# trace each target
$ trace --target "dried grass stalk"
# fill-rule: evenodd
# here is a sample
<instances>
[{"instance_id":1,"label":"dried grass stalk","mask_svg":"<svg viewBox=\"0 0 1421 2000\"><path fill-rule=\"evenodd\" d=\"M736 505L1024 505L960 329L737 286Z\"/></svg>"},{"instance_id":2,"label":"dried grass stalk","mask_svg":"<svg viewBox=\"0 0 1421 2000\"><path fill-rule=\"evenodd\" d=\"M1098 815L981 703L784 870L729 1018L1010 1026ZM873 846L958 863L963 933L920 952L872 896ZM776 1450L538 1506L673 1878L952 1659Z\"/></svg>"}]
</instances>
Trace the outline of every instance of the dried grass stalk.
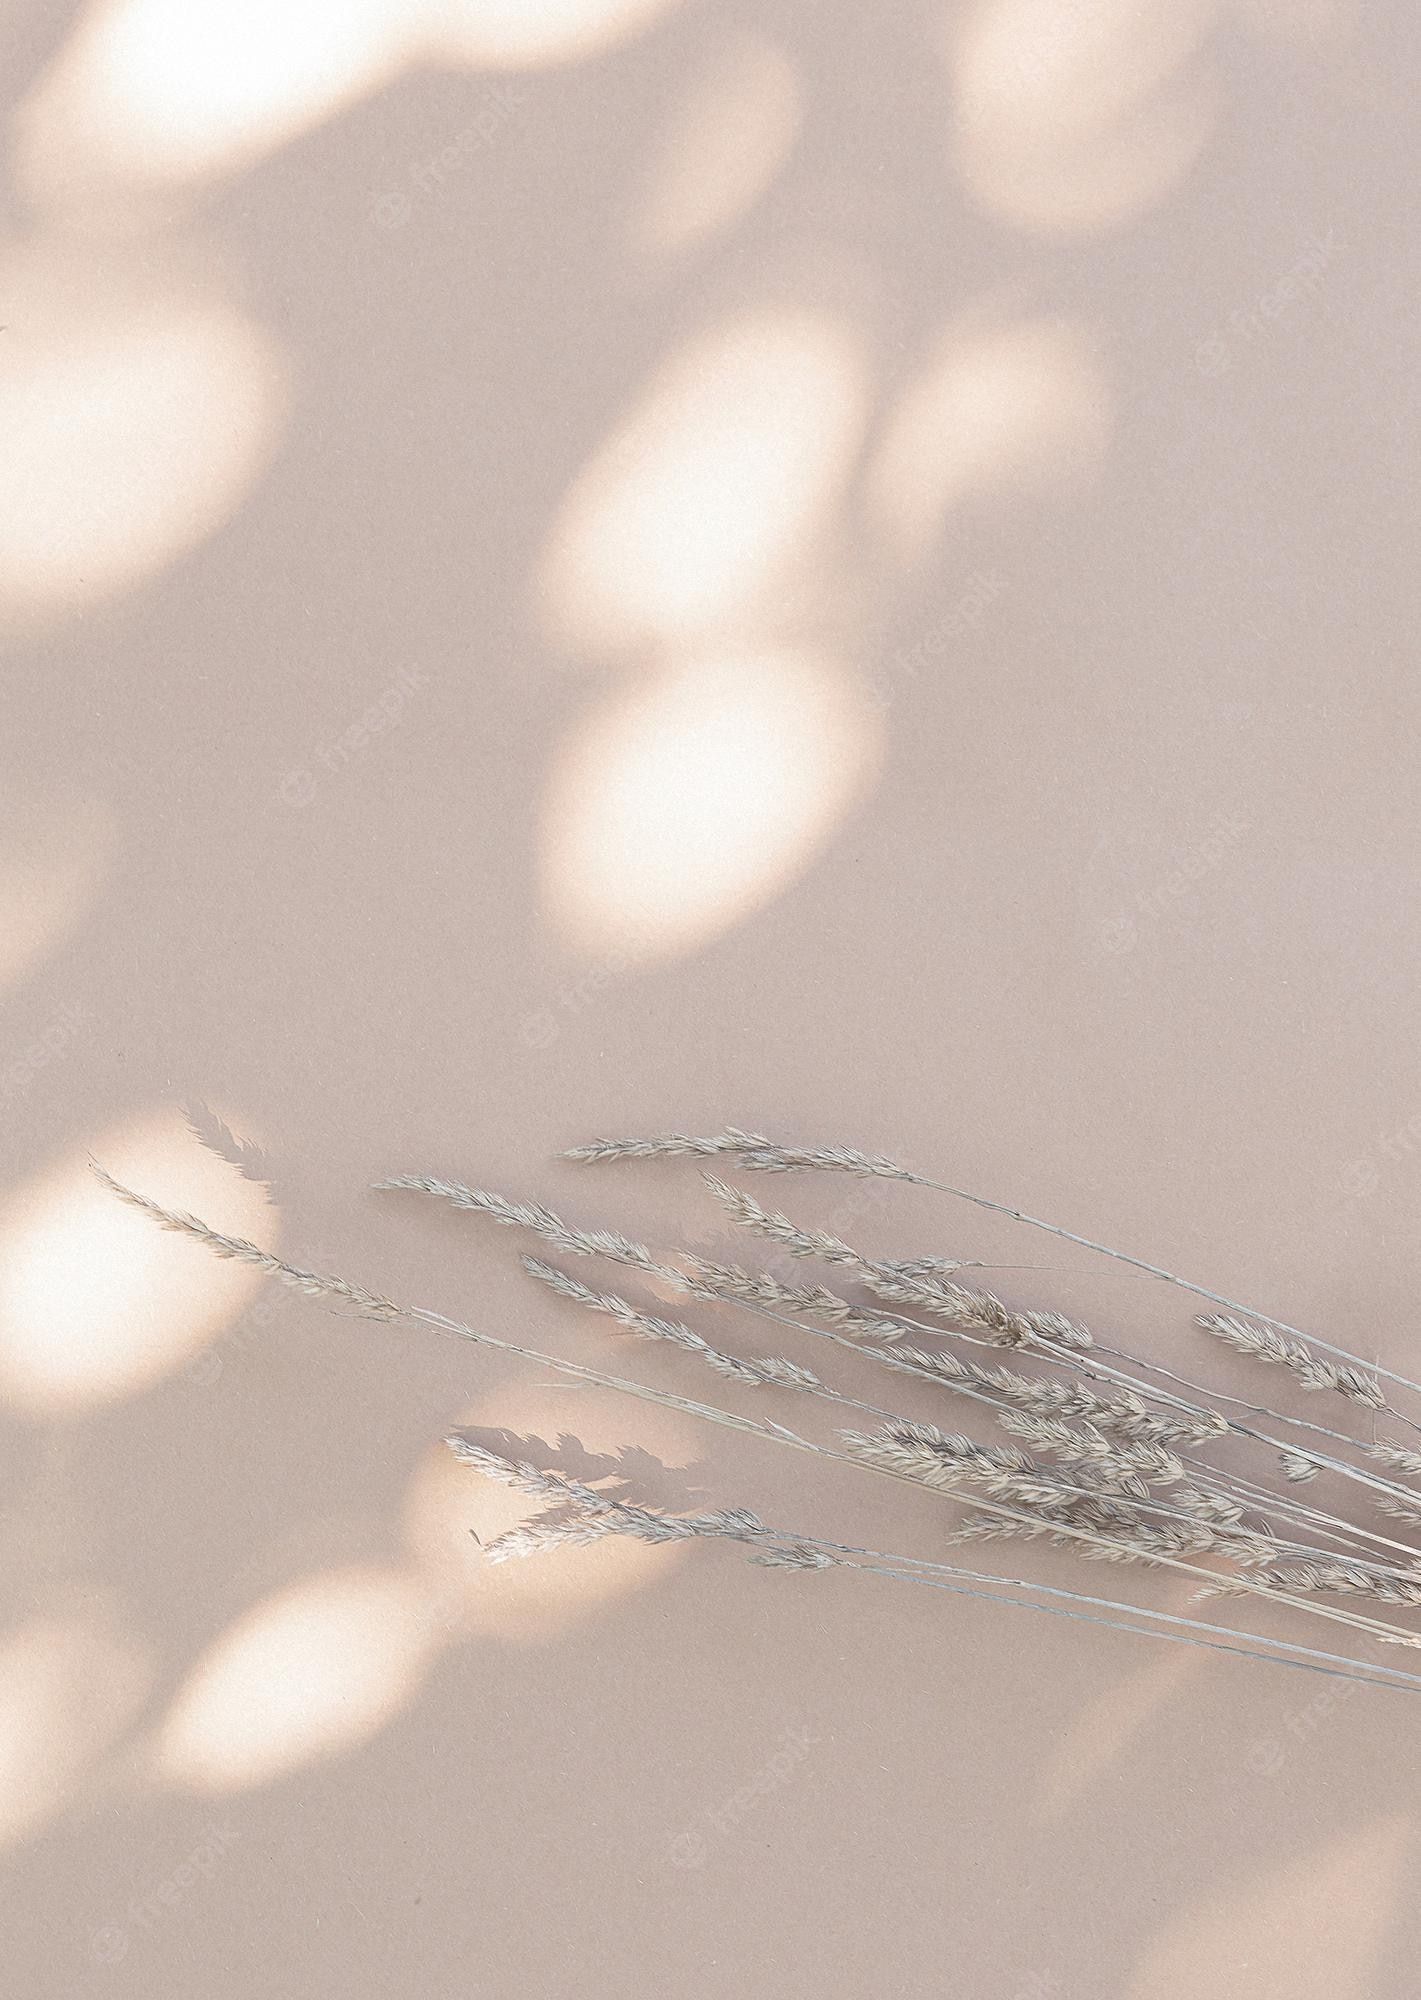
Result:
<instances>
[{"instance_id":1,"label":"dried grass stalk","mask_svg":"<svg viewBox=\"0 0 1421 2000\"><path fill-rule=\"evenodd\" d=\"M1361 1439L1244 1405L1249 1413L1324 1435L1335 1450L1290 1444L1211 1407L1204 1391L1117 1348L1099 1346L1088 1331L1052 1311L1010 1304L957 1282L964 1263L939 1254L884 1259L866 1256L834 1233L794 1222L719 1179L709 1185L738 1224L795 1256L831 1266L846 1289L785 1281L699 1258L671 1264L620 1231L573 1227L550 1209L436 1177L398 1175L380 1186L415 1190L533 1236L568 1255L605 1258L648 1279L672 1283L700 1307L763 1315L976 1404L1021 1445L992 1445L879 1408L782 1355L750 1360L716 1345L688 1323L587 1284L536 1256L524 1261L541 1283L635 1336L689 1353L736 1387L778 1389L871 1414L878 1428L839 1431L834 1443L566 1360L297 1266L122 1187L96 1168L115 1195L217 1255L246 1262L303 1292L387 1321L404 1315L500 1350L753 1436L930 1489L959 1510L953 1539L1039 1539L1098 1561L1172 1568L1209 1593L1254 1597L1346 1627L1356 1641L1415 1648L1421 1634L1360 1608L1370 1603L1407 1614L1421 1604L1421 1549L1288 1497L1293 1482L1331 1473L1401 1523L1421 1520L1421 1493L1366 1466L1421 1479L1421 1453L1389 1440ZM955 1568L779 1533L742 1508L668 1515L457 1439L449 1441L463 1461L540 1499L544 1511L494 1544L494 1560L625 1534L648 1541L719 1539L742 1543L760 1563L803 1570L851 1565L963 1589ZM586 1161L679 1154L726 1157L760 1172L817 1167L939 1186L882 1159L846 1149L791 1149L734 1129L709 1140L599 1141L574 1153ZM1256 1324L1225 1311L1203 1320L1214 1336L1371 1412L1396 1417L1375 1375L1338 1349L1329 1361L1279 1322ZM1265 1461L1258 1472L1224 1471L1199 1457L1223 1439ZM1225 1627L1193 1640L1263 1655L1282 1642ZM1421 1688L1421 1678L1317 1653L1320 1671L1362 1671ZM1028 1368L985 1365L961 1346L1020 1348ZM1111 1604L1109 1610L1170 1623L1173 1614ZM1149 1379L1152 1372L1186 1388L1186 1396ZM1263 1483L1282 1466L1282 1491Z\"/></svg>"},{"instance_id":2,"label":"dried grass stalk","mask_svg":"<svg viewBox=\"0 0 1421 2000\"><path fill-rule=\"evenodd\" d=\"M1286 1338L1269 1326L1249 1323L1227 1314L1199 1314L1195 1323L1237 1351L1286 1368L1309 1390L1332 1390L1374 1411L1387 1409L1387 1400L1377 1380L1354 1367L1340 1366L1313 1352L1305 1343Z\"/></svg>"}]
</instances>

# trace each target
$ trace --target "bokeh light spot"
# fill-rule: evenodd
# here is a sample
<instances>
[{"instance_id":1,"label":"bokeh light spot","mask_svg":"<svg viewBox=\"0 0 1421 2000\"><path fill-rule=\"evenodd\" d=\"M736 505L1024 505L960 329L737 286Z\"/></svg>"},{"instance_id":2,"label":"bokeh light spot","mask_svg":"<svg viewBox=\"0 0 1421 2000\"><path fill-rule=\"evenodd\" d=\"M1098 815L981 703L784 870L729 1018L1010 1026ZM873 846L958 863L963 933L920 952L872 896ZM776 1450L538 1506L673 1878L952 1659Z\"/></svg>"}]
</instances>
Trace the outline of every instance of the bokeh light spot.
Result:
<instances>
[{"instance_id":1,"label":"bokeh light spot","mask_svg":"<svg viewBox=\"0 0 1421 2000\"><path fill-rule=\"evenodd\" d=\"M138 1393L214 1339L264 1281L251 1266L220 1260L196 1243L165 1231L117 1199L89 1173L86 1153L80 1149L20 1188L0 1210L0 1396L22 1411L70 1413ZM192 1211L230 1234L261 1238L264 1247L275 1247L278 1220L263 1191L199 1145L174 1110L94 1138L93 1154L116 1179L174 1209Z\"/></svg>"},{"instance_id":2,"label":"bokeh light spot","mask_svg":"<svg viewBox=\"0 0 1421 2000\"><path fill-rule=\"evenodd\" d=\"M697 337L669 362L576 482L556 522L542 570L542 599L549 622L572 650L593 656L714 628L733 617L744 617L820 526L844 488L862 432L866 398L865 362L857 341L839 325L816 314L776 310L747 315Z\"/></svg>"},{"instance_id":3,"label":"bokeh light spot","mask_svg":"<svg viewBox=\"0 0 1421 2000\"><path fill-rule=\"evenodd\" d=\"M545 898L556 926L581 948L643 961L689 950L767 902L803 871L876 772L880 727L850 676L828 660L802 651L728 653L686 662L591 713L564 748L551 779L542 819Z\"/></svg>"},{"instance_id":4,"label":"bokeh light spot","mask_svg":"<svg viewBox=\"0 0 1421 2000\"><path fill-rule=\"evenodd\" d=\"M866 491L869 514L881 533L907 554L921 555L953 507L972 497L995 494L1047 495L1072 489L1097 470L1108 434L1109 390L1086 333L1062 321L1045 321L984 329L951 327L899 398L869 472Z\"/></svg>"},{"instance_id":5,"label":"bokeh light spot","mask_svg":"<svg viewBox=\"0 0 1421 2000\"><path fill-rule=\"evenodd\" d=\"M271 341L209 287L100 255L91 244L83 252L29 256L1 269L10 321L0 385L0 427L7 444L0 462L0 613L81 607L136 583L207 538L231 513L267 461L278 437L286 402L286 368Z\"/></svg>"},{"instance_id":6,"label":"bokeh light spot","mask_svg":"<svg viewBox=\"0 0 1421 2000\"><path fill-rule=\"evenodd\" d=\"M648 173L648 189L633 223L633 246L647 253L666 255L685 251L727 230L749 210L771 184L794 146L801 119L800 91L793 66L780 48L746 31L730 37L670 109Z\"/></svg>"},{"instance_id":7,"label":"bokeh light spot","mask_svg":"<svg viewBox=\"0 0 1421 2000\"><path fill-rule=\"evenodd\" d=\"M394 1570L351 1568L307 1578L253 1607L219 1638L194 1668L159 1731L154 1747L155 1774L177 1788L206 1792L240 1790L264 1784L316 1760L360 1747L400 1710L418 1688L438 1643L425 1594L414 1581Z\"/></svg>"}]
</instances>

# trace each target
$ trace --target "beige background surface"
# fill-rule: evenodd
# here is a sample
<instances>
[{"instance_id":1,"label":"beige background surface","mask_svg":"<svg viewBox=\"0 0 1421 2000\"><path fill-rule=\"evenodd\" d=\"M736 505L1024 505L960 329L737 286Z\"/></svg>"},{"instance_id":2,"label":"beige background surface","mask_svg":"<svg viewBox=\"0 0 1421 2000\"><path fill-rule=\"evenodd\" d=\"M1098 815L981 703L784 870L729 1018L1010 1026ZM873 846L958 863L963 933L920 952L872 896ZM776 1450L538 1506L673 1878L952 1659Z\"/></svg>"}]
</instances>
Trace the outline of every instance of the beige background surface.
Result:
<instances>
[{"instance_id":1,"label":"beige background surface","mask_svg":"<svg viewBox=\"0 0 1421 2000\"><path fill-rule=\"evenodd\" d=\"M16 2000L272 2000L311 1995L963 1995L975 2000L1408 2000L1417 1988L1415 1705L865 1578L771 1576L722 1551L595 1551L489 1573L467 1536L510 1517L437 1443L453 1422L510 1433L656 1499L751 1503L773 1519L932 1553L941 1511L420 1332L345 1322L150 1233L91 1189L85 1156L228 1227L485 1326L698 1395L701 1379L581 1323L522 1276L510 1235L365 1190L387 1171L451 1172L668 1242L720 1240L694 1170L578 1172L551 1157L592 1132L748 1127L880 1149L1168 1264L1414 1373L1421 1097L1417 1058L1413 10L1333 0L990 0L963 6L540 0L414 6L11 5L1 15L7 148L0 251L0 618L6 692L0 870L1 1819ZM784 1203L886 1250L938 1249L1014 1266L1000 1289L1192 1356L1189 1300L939 1197L783 1181Z\"/></svg>"}]
</instances>

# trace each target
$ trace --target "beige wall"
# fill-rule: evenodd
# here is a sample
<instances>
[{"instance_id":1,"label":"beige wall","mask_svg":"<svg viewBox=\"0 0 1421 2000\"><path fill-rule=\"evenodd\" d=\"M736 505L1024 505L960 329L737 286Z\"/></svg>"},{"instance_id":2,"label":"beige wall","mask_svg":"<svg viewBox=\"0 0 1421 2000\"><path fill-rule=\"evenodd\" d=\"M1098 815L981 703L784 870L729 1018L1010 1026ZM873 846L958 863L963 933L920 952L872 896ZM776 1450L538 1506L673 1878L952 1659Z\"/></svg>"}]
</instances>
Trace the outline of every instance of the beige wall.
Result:
<instances>
[{"instance_id":1,"label":"beige wall","mask_svg":"<svg viewBox=\"0 0 1421 2000\"><path fill-rule=\"evenodd\" d=\"M564 1445L559 1462L678 1505L696 1491L804 1527L932 1553L941 1512L425 1333L343 1321L150 1231L92 1186L85 1157L229 1228L495 1330L699 1395L701 1380L575 1320L521 1275L512 1236L365 1191L384 1172L455 1173L666 1240L720 1240L694 1171L576 1173L550 1156L593 1132L748 1127L874 1147L1163 1262L1413 1373L1421 1138L1416 915L1414 30L1409 8L1305 0L988 0L977 6L523 0L251 7L10 3L1 15L7 151L0 223L0 1022L0 1807L16 2000L529 1995L1408 2000L1417 1987L1411 1698L1318 1695L1327 1683L862 1578L772 1576L726 1552L588 1551L490 1573L470 1542L513 1516L437 1443L453 1422ZM784 1204L887 1249L934 1247L1004 1265L1000 1288L1193 1359L1188 1299L942 1198L785 1181Z\"/></svg>"}]
</instances>

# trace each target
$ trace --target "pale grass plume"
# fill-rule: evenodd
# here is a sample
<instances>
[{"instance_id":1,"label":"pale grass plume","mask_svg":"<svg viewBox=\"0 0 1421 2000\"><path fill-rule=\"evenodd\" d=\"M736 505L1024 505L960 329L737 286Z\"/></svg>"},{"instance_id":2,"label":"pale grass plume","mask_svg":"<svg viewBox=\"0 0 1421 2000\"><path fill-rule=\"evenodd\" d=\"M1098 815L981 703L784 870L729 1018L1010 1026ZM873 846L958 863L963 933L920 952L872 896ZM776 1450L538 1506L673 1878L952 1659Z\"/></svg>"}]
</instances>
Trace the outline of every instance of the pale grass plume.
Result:
<instances>
[{"instance_id":1,"label":"pale grass plume","mask_svg":"<svg viewBox=\"0 0 1421 2000\"><path fill-rule=\"evenodd\" d=\"M1034 1447L1067 1464L1089 1465L1107 1479L1165 1484L1181 1481L1187 1476L1184 1464L1177 1456L1158 1444L1147 1442L1120 1442L1089 1426L1077 1427L1055 1418L1008 1410L999 1414L998 1423L1011 1434L1021 1437Z\"/></svg>"},{"instance_id":2,"label":"pale grass plume","mask_svg":"<svg viewBox=\"0 0 1421 2000\"><path fill-rule=\"evenodd\" d=\"M736 1223L798 1256L815 1257L848 1266L868 1290L885 1302L915 1306L957 1326L979 1330L995 1343L1018 1346L1044 1342L1072 1348L1086 1348L1092 1344L1090 1334L1055 1312L1014 1312L990 1293L972 1290L930 1273L916 1274L912 1260L887 1263L866 1257L827 1232L802 1229L782 1213L767 1210L748 1193L707 1175L706 1182Z\"/></svg>"},{"instance_id":3,"label":"pale grass plume","mask_svg":"<svg viewBox=\"0 0 1421 2000\"><path fill-rule=\"evenodd\" d=\"M217 1257L254 1266L307 1296L338 1299L372 1318L386 1320L398 1317L400 1309L392 1302L344 1280L297 1267L243 1239L221 1233L191 1214L168 1210L155 1201L122 1185L95 1162L89 1163L96 1178L126 1204L146 1214L163 1229L184 1234L200 1242Z\"/></svg>"},{"instance_id":4,"label":"pale grass plume","mask_svg":"<svg viewBox=\"0 0 1421 2000\"><path fill-rule=\"evenodd\" d=\"M682 1322L646 1313L617 1295L599 1292L554 1266L532 1256L523 1257L524 1268L559 1294L596 1312L610 1316L625 1329L649 1340L666 1341L696 1355L714 1370L731 1379L754 1385L770 1384L815 1388L821 1385L812 1372L779 1356L748 1360L719 1351Z\"/></svg>"},{"instance_id":5,"label":"pale grass plume","mask_svg":"<svg viewBox=\"0 0 1421 2000\"><path fill-rule=\"evenodd\" d=\"M639 1339L658 1342L747 1387L777 1386L869 1412L877 1430L800 1433L509 1341L292 1263L124 1188L97 1169L116 1196L220 1256L242 1260L297 1289L382 1319L407 1316L540 1365L777 1445L930 1488L955 1509L948 1530L958 1540L1040 1539L1097 1561L1169 1568L1204 1588L1342 1624L1356 1643L1417 1646L1416 1632L1365 1611L1369 1604L1406 1616L1421 1608L1421 1550L1288 1496L1294 1481L1327 1470L1398 1522L1416 1523L1421 1495L1380 1476L1379 1468L1421 1480L1421 1451L1326 1430L1332 1455L1283 1444L1146 1379L1151 1366L1114 1347L1094 1347L1089 1333L1058 1313L1014 1305L959 1283L963 1261L938 1255L873 1259L827 1229L801 1226L720 1180L712 1187L738 1223L793 1255L830 1265L835 1285L798 1284L697 1258L681 1266L617 1230L573 1226L540 1202L522 1202L454 1180L406 1174L385 1182L526 1231L566 1257L603 1257L650 1281L671 1283L707 1309L755 1312L856 1352L866 1361L982 1404L1017 1443L991 1446L861 1401L785 1355L749 1360L708 1340L685 1321L585 1283L537 1255L525 1261L539 1282ZM649 1542L725 1539L770 1566L805 1570L847 1565L976 1594L995 1581L914 1557L888 1556L770 1528L745 1508L670 1514L451 1438L463 1462L538 1499L542 1511L493 1545L494 1561L623 1534ZM773 1172L808 1166L920 1183L923 1178L851 1149L781 1149L760 1135L730 1130L708 1140L599 1141L575 1154L586 1161L685 1155ZM1218 1314L1214 1335L1370 1412L1391 1412L1377 1380L1353 1356L1327 1360L1279 1325ZM1226 1626L1201 1626L1190 1640L1266 1656L1266 1648L1312 1650ZM958 1349L1021 1349L1020 1365L989 1366ZM1168 1612L1110 1603L1114 1615L1171 1622ZM1318 1653L1331 1672L1364 1673L1366 1663ZM1199 1458L1224 1441L1226 1467ZM1107 1601L1057 1589L1077 1606Z\"/></svg>"},{"instance_id":6,"label":"pale grass plume","mask_svg":"<svg viewBox=\"0 0 1421 2000\"><path fill-rule=\"evenodd\" d=\"M453 1455L495 1481L552 1503L552 1511L499 1537L484 1549L486 1559L495 1563L570 1545L583 1545L613 1533L656 1545L696 1538L726 1539L752 1547L752 1559L768 1566L818 1570L831 1565L831 1556L777 1534L748 1509L725 1509L686 1515L655 1511L604 1494L552 1470L542 1470L526 1462L512 1460L456 1433L445 1440Z\"/></svg>"},{"instance_id":7,"label":"pale grass plume","mask_svg":"<svg viewBox=\"0 0 1421 2000\"><path fill-rule=\"evenodd\" d=\"M792 1147L730 1128L712 1140L677 1137L669 1139L598 1141L589 1147L572 1149L567 1157L589 1160L648 1157L660 1152L717 1153L734 1157L745 1168L776 1171L825 1170L877 1175L933 1190L1047 1234L1207 1300L1227 1312L1261 1320L1284 1335L1301 1340L1310 1338L1284 1321L1173 1272L1160 1265L1028 1212L937 1177L913 1171L885 1158L841 1147ZM1311 1335L1311 1345L1360 1370L1365 1381L1379 1376L1421 1396L1421 1384L1380 1364L1369 1366L1340 1346ZM1421 1435L1421 1423L1405 1418L1407 1426Z\"/></svg>"},{"instance_id":8,"label":"pale grass plume","mask_svg":"<svg viewBox=\"0 0 1421 2000\"><path fill-rule=\"evenodd\" d=\"M1337 1560L1313 1559L1305 1562L1283 1563L1254 1571L1255 1581L1288 1593L1320 1592L1338 1595L1363 1596L1387 1605L1413 1607L1421 1605L1421 1573L1412 1576L1399 1572L1384 1572L1371 1567ZM1232 1594L1233 1584L1223 1579L1213 1594Z\"/></svg>"},{"instance_id":9,"label":"pale grass plume","mask_svg":"<svg viewBox=\"0 0 1421 2000\"><path fill-rule=\"evenodd\" d=\"M858 1339L879 1342L894 1342L919 1335L922 1329L906 1321L863 1309L824 1285L790 1286L770 1273L755 1273L695 1256L688 1259L687 1284L698 1288L698 1296L765 1306L803 1316L812 1315L825 1319L834 1328Z\"/></svg>"},{"instance_id":10,"label":"pale grass plume","mask_svg":"<svg viewBox=\"0 0 1421 2000\"><path fill-rule=\"evenodd\" d=\"M780 1146L762 1135L750 1134L731 1127L709 1139L675 1134L646 1139L597 1140L565 1151L564 1158L585 1163L673 1156L733 1156L739 1164L753 1171L793 1171L802 1168L820 1168L858 1175L910 1180L917 1178L887 1159L846 1148L816 1148L798 1149Z\"/></svg>"},{"instance_id":11,"label":"pale grass plume","mask_svg":"<svg viewBox=\"0 0 1421 2000\"><path fill-rule=\"evenodd\" d=\"M526 1229L566 1254L601 1256L651 1272L657 1268L648 1248L610 1230L579 1230L539 1203L518 1203L491 1191L471 1188L456 1182L424 1176L404 1175L384 1179L374 1184L379 1191L413 1191L428 1194L460 1210L481 1214L502 1225Z\"/></svg>"},{"instance_id":12,"label":"pale grass plume","mask_svg":"<svg viewBox=\"0 0 1421 2000\"><path fill-rule=\"evenodd\" d=\"M1335 1364L1300 1341L1284 1337L1270 1325L1252 1324L1227 1314L1205 1314L1197 1316L1196 1323L1236 1351L1288 1369L1308 1390L1332 1390L1374 1411L1386 1410L1389 1405L1378 1380L1356 1367Z\"/></svg>"}]
</instances>

